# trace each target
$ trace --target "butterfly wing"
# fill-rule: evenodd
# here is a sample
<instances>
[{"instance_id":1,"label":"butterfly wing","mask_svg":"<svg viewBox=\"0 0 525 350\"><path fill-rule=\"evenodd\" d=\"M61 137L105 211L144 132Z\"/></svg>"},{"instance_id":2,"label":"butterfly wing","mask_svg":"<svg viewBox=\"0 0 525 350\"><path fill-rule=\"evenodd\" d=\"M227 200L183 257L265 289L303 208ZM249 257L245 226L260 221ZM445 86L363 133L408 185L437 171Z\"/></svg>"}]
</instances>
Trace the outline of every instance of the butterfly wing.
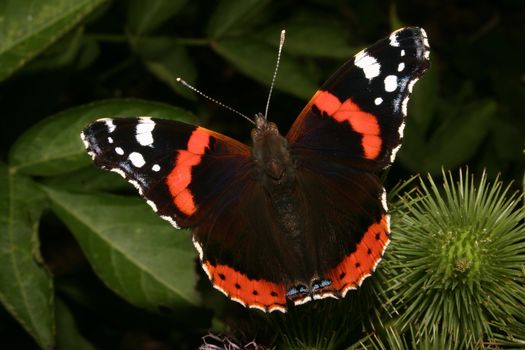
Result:
<instances>
[{"instance_id":1,"label":"butterfly wing","mask_svg":"<svg viewBox=\"0 0 525 350\"><path fill-rule=\"evenodd\" d=\"M375 170L388 166L394 159L402 138L409 96L415 83L429 66L429 49L427 37L423 29L410 27L401 29L360 52L342 66L317 92L303 110L290 129L287 138L292 148L300 156L302 152L307 156L313 155L322 159L337 158L356 168Z\"/></svg>"},{"instance_id":2,"label":"butterfly wing","mask_svg":"<svg viewBox=\"0 0 525 350\"><path fill-rule=\"evenodd\" d=\"M120 174L136 187L139 192L159 215L178 227L193 227L206 215L208 203L218 196L228 187L235 183L236 174L249 164L249 147L230 138L206 129L175 121L145 117L132 118L101 119L88 126L81 135L87 150L97 166Z\"/></svg>"},{"instance_id":3,"label":"butterfly wing","mask_svg":"<svg viewBox=\"0 0 525 350\"><path fill-rule=\"evenodd\" d=\"M145 117L133 118L102 119L92 123L80 134L87 150L98 167L119 173L135 187L157 214L177 227L192 227L194 244L198 251L202 265L215 287L234 300L248 306L268 311L285 310L285 288L282 275L283 258L271 253L279 243L280 229L273 226L271 208L262 189L253 179L253 165L249 147L223 135L203 128L175 121ZM257 255L246 247L259 247L264 244L266 248ZM269 239L269 232L273 233L275 239ZM273 269L266 269L269 264Z\"/></svg>"},{"instance_id":4,"label":"butterfly wing","mask_svg":"<svg viewBox=\"0 0 525 350\"><path fill-rule=\"evenodd\" d=\"M377 176L373 172L389 165L394 159L402 138L408 100L414 84L429 66L429 46L424 30L417 28L403 28L359 53L339 69L321 88L302 111L287 135L291 153L297 164L297 177L305 195L309 213L315 213L305 218L312 230L306 232L307 239L314 241L317 247L314 258L320 273L319 282L313 284L307 293L297 293L290 298L298 305L312 298L343 297L349 290L357 288L374 270L380 260L389 241L390 232L386 193Z\"/></svg>"}]
</instances>

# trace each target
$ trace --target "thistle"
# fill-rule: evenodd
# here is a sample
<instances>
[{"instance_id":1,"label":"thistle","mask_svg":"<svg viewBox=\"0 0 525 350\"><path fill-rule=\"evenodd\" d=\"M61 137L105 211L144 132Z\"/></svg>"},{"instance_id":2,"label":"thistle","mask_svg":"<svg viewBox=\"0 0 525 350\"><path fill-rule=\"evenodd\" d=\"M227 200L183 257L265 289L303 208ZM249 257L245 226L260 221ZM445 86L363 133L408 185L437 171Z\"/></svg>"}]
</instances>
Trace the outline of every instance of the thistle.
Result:
<instances>
[{"instance_id":1,"label":"thistle","mask_svg":"<svg viewBox=\"0 0 525 350\"><path fill-rule=\"evenodd\" d=\"M525 227L523 222L524 212L520 195L510 193L510 187L505 187L498 181L492 184L487 182L487 176L484 172L478 184L467 172L460 171L457 183L450 173L444 175L443 185L440 189L430 175L427 182L421 180L419 189L400 198L397 212L393 215L392 240L386 270L391 279L391 301L400 313L394 323L401 330L412 328L413 335L434 334L436 330L457 340L471 339L468 343L478 346L492 341L493 334L506 334L508 339L512 339L508 325L523 322L523 301L525 297Z\"/></svg>"}]
</instances>

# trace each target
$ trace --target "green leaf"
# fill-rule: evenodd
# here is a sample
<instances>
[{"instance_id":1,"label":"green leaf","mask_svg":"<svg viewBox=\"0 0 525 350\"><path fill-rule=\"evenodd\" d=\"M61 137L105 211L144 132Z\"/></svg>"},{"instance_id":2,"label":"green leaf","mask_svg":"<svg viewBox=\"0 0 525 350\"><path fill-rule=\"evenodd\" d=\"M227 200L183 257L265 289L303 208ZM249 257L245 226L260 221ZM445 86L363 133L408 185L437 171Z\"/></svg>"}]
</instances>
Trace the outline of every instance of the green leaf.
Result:
<instances>
[{"instance_id":1,"label":"green leaf","mask_svg":"<svg viewBox=\"0 0 525 350\"><path fill-rule=\"evenodd\" d=\"M286 42L284 50L286 53L304 56L325 57L347 59L353 56L358 50L348 44L349 40L347 33L334 21L319 20L314 22L303 19L291 20L293 21L282 22L267 29L261 35L267 43L274 46L278 46L280 33L282 29L286 29Z\"/></svg>"},{"instance_id":2,"label":"green leaf","mask_svg":"<svg viewBox=\"0 0 525 350\"><path fill-rule=\"evenodd\" d=\"M150 33L159 27L167 21L181 9L182 9L187 2L187 0L151 0L147 1L139 0L132 0L129 2L128 13L128 26L131 32L136 35L140 35Z\"/></svg>"},{"instance_id":3,"label":"green leaf","mask_svg":"<svg viewBox=\"0 0 525 350\"><path fill-rule=\"evenodd\" d=\"M459 111L458 115L448 120L448 122L435 132L429 141L427 150L433 157L426 157L426 164L425 168L430 172L440 172L442 168L451 169L462 164L474 155L479 145L488 133L490 123L496 112L497 108L497 104L492 100L482 100Z\"/></svg>"},{"instance_id":4,"label":"green leaf","mask_svg":"<svg viewBox=\"0 0 525 350\"><path fill-rule=\"evenodd\" d=\"M480 144L486 136L490 128L497 106L493 100L483 100L459 109L451 109L452 113L442 124L440 128L433 132L429 140L425 140L425 126L417 122L410 122L410 110L406 130L405 145L398 156L404 165L415 171L422 171L436 174L440 172L442 168L451 169L462 164L474 155ZM440 111L439 115L447 115ZM425 124L429 121L422 120Z\"/></svg>"},{"instance_id":5,"label":"green leaf","mask_svg":"<svg viewBox=\"0 0 525 350\"><path fill-rule=\"evenodd\" d=\"M417 123L418 127L419 137L424 137L427 133L428 128L431 124L435 115L439 96L438 85L438 71L436 67L432 66L416 84L414 88L414 92L410 99L409 106L408 105L409 119L410 123Z\"/></svg>"},{"instance_id":6,"label":"green leaf","mask_svg":"<svg viewBox=\"0 0 525 350\"><path fill-rule=\"evenodd\" d=\"M45 1L35 0L5 0L0 5L0 32L2 36L0 40L0 81L5 79L15 72L57 40L104 2L106 0L49 0Z\"/></svg>"},{"instance_id":7,"label":"green leaf","mask_svg":"<svg viewBox=\"0 0 525 350\"><path fill-rule=\"evenodd\" d=\"M260 43L250 39L229 39L216 42L212 45L214 50L233 64L242 72L258 81L269 85L271 81L275 65L277 52L273 46L264 43ZM275 87L280 90L284 91L303 99L309 99L316 91L318 84L313 80L304 67L304 66L289 56L282 54L281 61Z\"/></svg>"},{"instance_id":8,"label":"green leaf","mask_svg":"<svg viewBox=\"0 0 525 350\"><path fill-rule=\"evenodd\" d=\"M83 28L80 27L66 35L60 40L54 44L40 56L29 64L23 72L23 74L29 75L34 74L40 71L51 70L55 70L72 64L79 54L82 45L83 37Z\"/></svg>"},{"instance_id":9,"label":"green leaf","mask_svg":"<svg viewBox=\"0 0 525 350\"><path fill-rule=\"evenodd\" d=\"M97 59L100 54L100 47L98 42L93 38L84 36L81 45L79 54L77 56L77 60L75 66L76 70L81 70L85 69L93 64Z\"/></svg>"},{"instance_id":10,"label":"green leaf","mask_svg":"<svg viewBox=\"0 0 525 350\"><path fill-rule=\"evenodd\" d=\"M44 178L41 182L43 185L61 189L62 190L91 192L98 191L120 191L129 189L129 185L123 180L121 176L113 172L109 172L93 166L88 166L65 174Z\"/></svg>"},{"instance_id":11,"label":"green leaf","mask_svg":"<svg viewBox=\"0 0 525 350\"><path fill-rule=\"evenodd\" d=\"M95 350L95 347L85 339L79 331L75 320L71 312L63 301L57 298L56 303L56 313L57 339L56 350L63 350L73 349L82 350Z\"/></svg>"},{"instance_id":12,"label":"green leaf","mask_svg":"<svg viewBox=\"0 0 525 350\"><path fill-rule=\"evenodd\" d=\"M90 159L87 155L79 136L81 131L92 121L104 117L150 116L187 121L194 121L193 115L183 109L163 104L133 99L113 99L95 102L68 110L47 118L36 124L21 136L15 143L10 151L9 160L15 171L31 175L45 176L62 174L79 169L90 164Z\"/></svg>"},{"instance_id":13,"label":"green leaf","mask_svg":"<svg viewBox=\"0 0 525 350\"><path fill-rule=\"evenodd\" d=\"M167 38L156 38L154 39L145 39L138 42L135 48L136 52L141 56L148 70L154 74L159 79L167 84L176 92L188 98L196 98L193 92L176 81L179 76L190 84L194 84L197 77L197 70L193 62L189 56L185 47L179 44L175 39Z\"/></svg>"},{"instance_id":14,"label":"green leaf","mask_svg":"<svg viewBox=\"0 0 525 350\"><path fill-rule=\"evenodd\" d=\"M246 0L242 1L234 0L221 0L212 15L209 22L207 32L213 38L217 38L222 36L236 26L245 23L250 22L255 16L260 16L260 12L265 6L269 4L269 0Z\"/></svg>"},{"instance_id":15,"label":"green leaf","mask_svg":"<svg viewBox=\"0 0 525 350\"><path fill-rule=\"evenodd\" d=\"M47 187L43 188L51 200L53 210L73 233L95 272L108 287L134 305L154 310L161 306L170 307L196 305L199 301L194 289L196 281L195 264L195 253L188 231L178 231L154 214L144 202L136 198L100 194L94 195L74 194Z\"/></svg>"},{"instance_id":16,"label":"green leaf","mask_svg":"<svg viewBox=\"0 0 525 350\"><path fill-rule=\"evenodd\" d=\"M14 175L6 166L0 165L0 302L36 341L43 348L47 349L51 348L54 341L54 301L53 282L46 268L42 266L39 253L38 236L38 222L45 203L45 197L35 184L26 177Z\"/></svg>"}]
</instances>

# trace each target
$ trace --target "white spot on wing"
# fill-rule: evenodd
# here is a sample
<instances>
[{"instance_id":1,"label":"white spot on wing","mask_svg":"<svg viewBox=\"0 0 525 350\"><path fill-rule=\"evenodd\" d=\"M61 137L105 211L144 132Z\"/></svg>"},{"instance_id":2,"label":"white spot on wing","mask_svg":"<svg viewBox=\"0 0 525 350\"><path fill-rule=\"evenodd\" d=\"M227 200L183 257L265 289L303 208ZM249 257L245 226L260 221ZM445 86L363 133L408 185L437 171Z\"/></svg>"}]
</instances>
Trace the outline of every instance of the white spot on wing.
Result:
<instances>
[{"instance_id":1,"label":"white spot on wing","mask_svg":"<svg viewBox=\"0 0 525 350\"><path fill-rule=\"evenodd\" d=\"M314 294L313 299L315 300L319 300L327 298L330 298L339 299L335 294L328 292L326 293L318 294Z\"/></svg>"},{"instance_id":2,"label":"white spot on wing","mask_svg":"<svg viewBox=\"0 0 525 350\"><path fill-rule=\"evenodd\" d=\"M430 46L428 40L427 34L425 30L422 27L421 29L423 44L427 47L429 47Z\"/></svg>"},{"instance_id":3,"label":"white spot on wing","mask_svg":"<svg viewBox=\"0 0 525 350\"><path fill-rule=\"evenodd\" d=\"M161 215L160 217L165 220L167 221L173 226L178 229L180 229L180 228L176 222L177 221L173 220L170 216Z\"/></svg>"},{"instance_id":4,"label":"white spot on wing","mask_svg":"<svg viewBox=\"0 0 525 350\"><path fill-rule=\"evenodd\" d=\"M264 312L265 312L269 311L262 306L257 304L250 304L252 305L248 305L248 307L253 309L257 309Z\"/></svg>"},{"instance_id":5,"label":"white spot on wing","mask_svg":"<svg viewBox=\"0 0 525 350\"><path fill-rule=\"evenodd\" d=\"M273 305L271 306L267 309L271 312L275 311L279 311L283 313L286 313L286 308L282 306L278 305Z\"/></svg>"},{"instance_id":6,"label":"white spot on wing","mask_svg":"<svg viewBox=\"0 0 525 350\"><path fill-rule=\"evenodd\" d=\"M306 303L312 300L313 299L309 296L305 297L305 298L294 301L294 304L297 305L301 305Z\"/></svg>"},{"instance_id":7,"label":"white spot on wing","mask_svg":"<svg viewBox=\"0 0 525 350\"><path fill-rule=\"evenodd\" d=\"M384 83L385 91L390 92L392 92L396 90L398 86L397 83L397 76L393 75L389 75L384 79Z\"/></svg>"},{"instance_id":8,"label":"white spot on wing","mask_svg":"<svg viewBox=\"0 0 525 350\"><path fill-rule=\"evenodd\" d=\"M201 264L202 267L209 279L212 280L212 276L206 264L202 263L204 264Z\"/></svg>"},{"instance_id":9,"label":"white spot on wing","mask_svg":"<svg viewBox=\"0 0 525 350\"><path fill-rule=\"evenodd\" d=\"M219 286L215 284L213 284L213 287L225 295L225 296L230 297L230 295L223 289Z\"/></svg>"},{"instance_id":10,"label":"white spot on wing","mask_svg":"<svg viewBox=\"0 0 525 350\"><path fill-rule=\"evenodd\" d=\"M347 292L351 290L355 290L357 289L355 285L351 284L353 285L349 285L344 288L341 293L343 299L346 296Z\"/></svg>"},{"instance_id":11,"label":"white spot on wing","mask_svg":"<svg viewBox=\"0 0 525 350\"><path fill-rule=\"evenodd\" d=\"M405 123L403 122L399 127L398 131L399 135L399 138L402 139L404 135L404 133Z\"/></svg>"},{"instance_id":12,"label":"white spot on wing","mask_svg":"<svg viewBox=\"0 0 525 350\"><path fill-rule=\"evenodd\" d=\"M374 101L375 105L380 105L383 101L384 100L380 97L376 97Z\"/></svg>"},{"instance_id":13,"label":"white spot on wing","mask_svg":"<svg viewBox=\"0 0 525 350\"><path fill-rule=\"evenodd\" d=\"M130 179L128 179L128 182L134 186L142 197L143 193L142 189L140 185L137 181Z\"/></svg>"},{"instance_id":14,"label":"white spot on wing","mask_svg":"<svg viewBox=\"0 0 525 350\"><path fill-rule=\"evenodd\" d=\"M85 148L86 149L89 156L94 160L95 160L96 156L96 154L90 149L90 145L85 136L83 132L81 132L80 136Z\"/></svg>"},{"instance_id":15,"label":"white spot on wing","mask_svg":"<svg viewBox=\"0 0 525 350\"><path fill-rule=\"evenodd\" d=\"M400 54L402 57L405 56L405 51L406 50L402 49Z\"/></svg>"},{"instance_id":16,"label":"white spot on wing","mask_svg":"<svg viewBox=\"0 0 525 350\"><path fill-rule=\"evenodd\" d=\"M359 281L358 282L358 286L360 287L366 278L370 277L371 275L372 274L368 273L364 275L363 275Z\"/></svg>"},{"instance_id":17,"label":"white spot on wing","mask_svg":"<svg viewBox=\"0 0 525 350\"><path fill-rule=\"evenodd\" d=\"M375 271L379 263L382 259L383 258L379 258L374 264L372 268L372 272L376 272Z\"/></svg>"},{"instance_id":18,"label":"white spot on wing","mask_svg":"<svg viewBox=\"0 0 525 350\"><path fill-rule=\"evenodd\" d=\"M399 145L393 149L391 153L390 160L391 164L394 161L397 153L401 147L401 145Z\"/></svg>"},{"instance_id":19,"label":"white spot on wing","mask_svg":"<svg viewBox=\"0 0 525 350\"><path fill-rule=\"evenodd\" d=\"M80 136L85 148L87 149L89 148L89 144L84 134L84 132L82 132L81 131Z\"/></svg>"},{"instance_id":20,"label":"white spot on wing","mask_svg":"<svg viewBox=\"0 0 525 350\"><path fill-rule=\"evenodd\" d=\"M149 117L141 117L138 122L136 126L136 134L135 136L138 143L143 146L149 146L153 144L153 137L152 132L155 127L155 122Z\"/></svg>"},{"instance_id":21,"label":"white spot on wing","mask_svg":"<svg viewBox=\"0 0 525 350\"><path fill-rule=\"evenodd\" d=\"M137 152L133 152L129 154L128 158L134 166L139 168L143 166L145 163L145 161L142 155L143 154L141 154Z\"/></svg>"},{"instance_id":22,"label":"white spot on wing","mask_svg":"<svg viewBox=\"0 0 525 350\"><path fill-rule=\"evenodd\" d=\"M108 143L112 144L114 142L113 138L109 137L107 139Z\"/></svg>"},{"instance_id":23,"label":"white spot on wing","mask_svg":"<svg viewBox=\"0 0 525 350\"><path fill-rule=\"evenodd\" d=\"M354 61L354 65L362 69L364 73L366 78L370 80L376 77L380 74L380 65L375 58L371 56L364 50L356 54Z\"/></svg>"},{"instance_id":24,"label":"white spot on wing","mask_svg":"<svg viewBox=\"0 0 525 350\"><path fill-rule=\"evenodd\" d=\"M117 168L113 168L109 170L118 174L124 178L126 178L126 174L121 169Z\"/></svg>"},{"instance_id":25,"label":"white spot on wing","mask_svg":"<svg viewBox=\"0 0 525 350\"><path fill-rule=\"evenodd\" d=\"M399 47L400 44L399 43L397 39L397 32L399 31L395 31L389 36L390 44L391 46L395 47Z\"/></svg>"},{"instance_id":26,"label":"white spot on wing","mask_svg":"<svg viewBox=\"0 0 525 350\"><path fill-rule=\"evenodd\" d=\"M241 300L237 298L231 297L230 295L230 299L233 301L237 302L243 306L246 307L246 303Z\"/></svg>"},{"instance_id":27,"label":"white spot on wing","mask_svg":"<svg viewBox=\"0 0 525 350\"><path fill-rule=\"evenodd\" d=\"M397 69L399 73L400 72L403 71L405 67L405 63L404 62L402 62L400 63L399 64Z\"/></svg>"},{"instance_id":28,"label":"white spot on wing","mask_svg":"<svg viewBox=\"0 0 525 350\"><path fill-rule=\"evenodd\" d=\"M429 50L425 50L424 55L424 57L427 61L430 57L430 52Z\"/></svg>"},{"instance_id":29,"label":"white spot on wing","mask_svg":"<svg viewBox=\"0 0 525 350\"><path fill-rule=\"evenodd\" d=\"M388 209L386 197L386 191L384 188L383 191L381 195L381 203L383 208L385 212L388 212Z\"/></svg>"},{"instance_id":30,"label":"white spot on wing","mask_svg":"<svg viewBox=\"0 0 525 350\"><path fill-rule=\"evenodd\" d=\"M161 167L157 164L155 164L152 166L152 170L155 172L156 172L160 171Z\"/></svg>"},{"instance_id":31,"label":"white spot on wing","mask_svg":"<svg viewBox=\"0 0 525 350\"><path fill-rule=\"evenodd\" d=\"M407 95L404 100L402 102L402 113L405 117L407 114L407 106L409 98Z\"/></svg>"},{"instance_id":32,"label":"white spot on wing","mask_svg":"<svg viewBox=\"0 0 525 350\"><path fill-rule=\"evenodd\" d=\"M409 92L412 93L413 88L415 84L419 79L420 78L415 77L417 78L415 78L411 81L409 82L408 87Z\"/></svg>"},{"instance_id":33,"label":"white spot on wing","mask_svg":"<svg viewBox=\"0 0 525 350\"><path fill-rule=\"evenodd\" d=\"M156 204L152 201L150 200L146 200L147 204L153 209L153 211L157 212L158 211L157 208Z\"/></svg>"},{"instance_id":34,"label":"white spot on wing","mask_svg":"<svg viewBox=\"0 0 525 350\"><path fill-rule=\"evenodd\" d=\"M202 262L203 258L203 251L202 247L199 242L196 241L195 238L192 237L192 241L195 248L198 252L199 256L199 258Z\"/></svg>"},{"instance_id":35,"label":"white spot on wing","mask_svg":"<svg viewBox=\"0 0 525 350\"><path fill-rule=\"evenodd\" d=\"M117 147L116 146L115 151L118 155L123 155L124 153L123 149L121 147Z\"/></svg>"},{"instance_id":36,"label":"white spot on wing","mask_svg":"<svg viewBox=\"0 0 525 350\"><path fill-rule=\"evenodd\" d=\"M102 118L104 119L100 119L97 121L104 122L108 130L108 133L112 133L115 129L116 127L114 123L113 119L107 118Z\"/></svg>"}]
</instances>

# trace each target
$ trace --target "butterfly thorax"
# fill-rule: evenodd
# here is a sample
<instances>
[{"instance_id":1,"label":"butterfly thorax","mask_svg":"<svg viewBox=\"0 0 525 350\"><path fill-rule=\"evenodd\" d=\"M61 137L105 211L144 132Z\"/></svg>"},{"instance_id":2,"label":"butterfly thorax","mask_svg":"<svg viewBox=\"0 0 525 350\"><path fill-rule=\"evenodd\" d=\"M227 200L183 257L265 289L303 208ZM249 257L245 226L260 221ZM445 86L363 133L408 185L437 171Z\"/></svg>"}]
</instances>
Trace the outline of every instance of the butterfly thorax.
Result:
<instances>
[{"instance_id":1,"label":"butterfly thorax","mask_svg":"<svg viewBox=\"0 0 525 350\"><path fill-rule=\"evenodd\" d=\"M256 167L258 171L258 175L264 186L268 191L280 190L284 187L288 187L294 182L295 174L295 168L289 152L288 143L286 139L280 133L275 123L269 122L261 113L256 116L256 128L253 129L251 135L253 143L252 154Z\"/></svg>"},{"instance_id":2,"label":"butterfly thorax","mask_svg":"<svg viewBox=\"0 0 525 350\"><path fill-rule=\"evenodd\" d=\"M284 253L286 264L290 269L289 274L297 278L302 282L308 278L305 273L304 266L312 267L305 263L304 230L304 213L301 208L296 178L296 166L290 154L287 140L279 132L275 124L267 121L262 114L257 114L256 119L256 128L252 130L252 137L253 143L252 156L256 165L258 181L262 184L275 212L275 218L280 225L283 235L274 239L284 244L277 244L277 246L286 247L286 252L281 252L276 254Z\"/></svg>"}]
</instances>

